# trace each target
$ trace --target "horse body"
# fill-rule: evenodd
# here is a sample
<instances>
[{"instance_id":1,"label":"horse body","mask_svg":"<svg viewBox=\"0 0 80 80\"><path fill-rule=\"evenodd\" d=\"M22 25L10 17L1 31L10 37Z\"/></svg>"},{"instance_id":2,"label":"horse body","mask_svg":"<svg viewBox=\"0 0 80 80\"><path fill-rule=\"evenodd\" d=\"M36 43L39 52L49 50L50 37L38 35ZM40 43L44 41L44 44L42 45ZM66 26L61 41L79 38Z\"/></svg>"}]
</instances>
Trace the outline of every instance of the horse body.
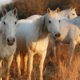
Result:
<instances>
[{"instance_id":1,"label":"horse body","mask_svg":"<svg viewBox=\"0 0 80 80\"><path fill-rule=\"evenodd\" d=\"M69 49L70 53L73 53L76 45L79 43L80 43L80 31L79 26L76 25L71 22L67 19L65 18L64 20L63 18L61 19L60 20L58 12L54 11L53 13L49 10L48 9L48 13L47 13L45 18L46 26L49 32L51 32L51 33L55 39L56 40L61 41L59 42L69 43L70 45ZM70 63L72 59L71 57L70 61Z\"/></svg>"},{"instance_id":2,"label":"horse body","mask_svg":"<svg viewBox=\"0 0 80 80\"><path fill-rule=\"evenodd\" d=\"M3 17L1 18L0 27L0 66L1 68L1 64L4 59L6 59L8 62L8 64L6 69L8 70L7 73L7 80L9 80L9 72L10 68L13 58L13 56L16 50L16 39L15 35L16 31L16 26L15 22L17 21L16 14L17 13L16 10L17 9L10 11L9 10L8 14L6 10L3 11ZM0 76L0 80L2 79Z\"/></svg>"},{"instance_id":3,"label":"horse body","mask_svg":"<svg viewBox=\"0 0 80 80\"><path fill-rule=\"evenodd\" d=\"M24 51L24 48L28 49L26 47L26 40L28 44L29 43L32 41L38 40L37 39L39 35L39 27L38 26L40 25L39 22L37 22L39 23L35 22L40 20L38 19L42 17L39 15L33 15L35 16L28 17L28 19L19 20L17 24L17 26L20 26L16 28L18 29L17 30L16 37L17 35L17 40L18 46L17 44L18 47L17 48L22 51ZM35 17L37 18L34 18ZM36 19L37 20L35 20L35 19ZM27 25L27 26L26 27L26 25ZM36 26L35 27L35 25L36 25Z\"/></svg>"},{"instance_id":4,"label":"horse body","mask_svg":"<svg viewBox=\"0 0 80 80\"><path fill-rule=\"evenodd\" d=\"M60 27L59 25L60 29L60 33L61 35L58 39L61 41L65 41L69 43L71 39L76 40L79 36L80 32L78 31L80 31L78 27L78 26L75 25L71 23L66 20L61 20L60 23ZM64 24L65 24L65 25L64 26ZM77 38L76 39L76 37L77 37Z\"/></svg>"},{"instance_id":5,"label":"horse body","mask_svg":"<svg viewBox=\"0 0 80 80\"><path fill-rule=\"evenodd\" d=\"M63 18L61 17L66 17L66 18L71 20L77 17L77 14L74 7L72 10L71 8L69 9L63 10L59 12L60 17Z\"/></svg>"},{"instance_id":6,"label":"horse body","mask_svg":"<svg viewBox=\"0 0 80 80\"><path fill-rule=\"evenodd\" d=\"M37 23L36 25L36 21L33 22L32 20L24 20L24 23L23 20L20 20L17 25L18 26L20 27L17 28L17 32L21 34L21 36L27 37L26 38L29 43L31 40L34 41L36 37L37 40L38 36L38 32L40 32L38 30L40 29L36 30L36 29L40 27L34 27L36 26L35 25L39 26L38 25ZM27 28L26 26L27 24ZM24 28L23 29L23 27L24 27ZM31 33L30 34L30 32L31 32ZM18 34L17 33L17 35L18 35Z\"/></svg>"},{"instance_id":7,"label":"horse body","mask_svg":"<svg viewBox=\"0 0 80 80\"><path fill-rule=\"evenodd\" d=\"M26 18L28 19L19 20L17 24L18 28L17 26L17 31L16 35L17 39L17 50L20 51L24 51L22 52L26 51L26 54L27 52L29 53L28 58L29 56L29 64L30 62L29 67L29 80L31 80L31 74L33 66L33 57L36 53L37 54L41 56L40 67L39 65L40 69L40 80L43 80L42 75L43 77L43 71L42 73L43 69L43 65L47 50L48 43L49 39L49 35L46 33L42 33L42 27L46 27L45 26L44 16L45 18L46 16L37 15L33 15L33 16ZM65 14L68 13L70 10L68 11L64 11L58 15L64 18L64 17L71 18L69 17L64 15L71 15L69 14ZM19 54L17 58L18 70L18 71L21 76L20 65L20 56ZM26 55L25 53L25 59L24 57L25 66L23 67L27 66L27 53ZM76 15L76 12L75 11L71 11L74 12ZM47 21L46 23L48 23ZM49 26L48 24L47 26ZM60 20L60 17L59 18Z\"/></svg>"},{"instance_id":8,"label":"horse body","mask_svg":"<svg viewBox=\"0 0 80 80\"><path fill-rule=\"evenodd\" d=\"M33 15L33 16L26 18L28 19L18 21L17 26L17 28L18 26L16 35L17 39L17 43L18 42L22 41L23 46L24 45L24 41L25 41L25 45L27 49L29 54L28 55L26 51L26 54L29 58L29 80L31 80L31 75L33 67L33 56L36 54L40 55L41 58L39 67L40 69L40 80L43 80L43 76L42 78L43 74L43 66L46 55L47 49L49 38L49 37L48 33L42 33L42 28L44 25L44 17L39 15ZM25 66L27 66L27 63L25 62ZM26 56L26 59L25 60L28 58ZM16 47L18 48L20 47ZM21 49L17 49L19 50Z\"/></svg>"},{"instance_id":9,"label":"horse body","mask_svg":"<svg viewBox=\"0 0 80 80\"><path fill-rule=\"evenodd\" d=\"M20 26L18 27L17 28L16 36L18 40L17 41L18 46L17 44L18 47L16 47L20 49L19 50L23 51L22 50L24 51L23 47L24 48L23 46L26 46L26 45L31 43L32 41L36 41L38 38L41 32L40 31L40 27L38 26L42 26L42 23L38 21L41 21L38 19L42 19L42 16L38 15L35 16L38 16L34 18L35 14L34 16L28 17L28 19L19 20L17 24L17 26ZM26 42L27 40L27 44ZM20 47L21 47L22 48L20 48ZM25 47L25 48L26 48L27 47Z\"/></svg>"},{"instance_id":10,"label":"horse body","mask_svg":"<svg viewBox=\"0 0 80 80\"><path fill-rule=\"evenodd\" d=\"M80 16L77 16L77 17L71 20L68 21L75 25L77 25L80 29Z\"/></svg>"},{"instance_id":11,"label":"horse body","mask_svg":"<svg viewBox=\"0 0 80 80\"><path fill-rule=\"evenodd\" d=\"M69 48L70 58L70 65L73 58L73 55L76 45L80 44L80 30L79 26L78 26L66 21L66 20L61 21L64 23L60 23L62 24L58 27L60 27L60 32L61 36L58 38L58 42L59 40L60 42L69 44ZM65 28L65 30L63 29L61 28ZM66 26L66 24L67 24L67 25Z\"/></svg>"}]
</instances>

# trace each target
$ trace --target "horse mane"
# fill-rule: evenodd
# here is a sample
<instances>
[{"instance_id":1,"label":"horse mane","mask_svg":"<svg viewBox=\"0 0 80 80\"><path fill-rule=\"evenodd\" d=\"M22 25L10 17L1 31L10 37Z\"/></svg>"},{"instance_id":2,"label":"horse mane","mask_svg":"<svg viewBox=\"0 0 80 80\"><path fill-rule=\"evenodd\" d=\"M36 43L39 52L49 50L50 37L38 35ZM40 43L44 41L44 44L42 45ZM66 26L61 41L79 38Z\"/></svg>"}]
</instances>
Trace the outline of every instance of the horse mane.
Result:
<instances>
[{"instance_id":1,"label":"horse mane","mask_svg":"<svg viewBox=\"0 0 80 80\"><path fill-rule=\"evenodd\" d=\"M43 23L42 26L40 30L41 31L41 35L39 36L39 40L44 39L49 33L47 29L47 27L45 23L45 14L43 17L43 21L42 19Z\"/></svg>"}]
</instances>

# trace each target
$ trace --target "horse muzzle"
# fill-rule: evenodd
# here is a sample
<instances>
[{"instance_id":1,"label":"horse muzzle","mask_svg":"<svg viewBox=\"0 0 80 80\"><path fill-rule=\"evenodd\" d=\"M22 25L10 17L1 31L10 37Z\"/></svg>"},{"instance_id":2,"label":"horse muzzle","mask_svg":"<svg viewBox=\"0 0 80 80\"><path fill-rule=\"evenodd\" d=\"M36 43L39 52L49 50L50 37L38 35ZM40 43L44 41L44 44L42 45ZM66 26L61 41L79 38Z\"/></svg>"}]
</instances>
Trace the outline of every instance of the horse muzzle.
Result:
<instances>
[{"instance_id":1,"label":"horse muzzle","mask_svg":"<svg viewBox=\"0 0 80 80\"><path fill-rule=\"evenodd\" d=\"M7 38L7 43L10 47L11 46L14 44L15 40L15 38Z\"/></svg>"},{"instance_id":2,"label":"horse muzzle","mask_svg":"<svg viewBox=\"0 0 80 80\"><path fill-rule=\"evenodd\" d=\"M60 33L56 33L55 36L55 38L58 38L62 35Z\"/></svg>"}]
</instances>

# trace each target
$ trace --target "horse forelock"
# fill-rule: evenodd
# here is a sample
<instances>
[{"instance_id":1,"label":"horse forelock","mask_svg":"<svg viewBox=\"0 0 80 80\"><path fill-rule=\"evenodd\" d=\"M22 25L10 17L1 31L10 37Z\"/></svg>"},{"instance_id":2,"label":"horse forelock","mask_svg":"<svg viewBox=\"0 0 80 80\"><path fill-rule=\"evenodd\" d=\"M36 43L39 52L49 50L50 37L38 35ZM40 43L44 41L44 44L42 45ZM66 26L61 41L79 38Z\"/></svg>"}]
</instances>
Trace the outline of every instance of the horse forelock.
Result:
<instances>
[{"instance_id":1,"label":"horse forelock","mask_svg":"<svg viewBox=\"0 0 80 80\"><path fill-rule=\"evenodd\" d=\"M7 18L16 18L16 16L10 11L0 19L2 20L0 21L3 21Z\"/></svg>"}]
</instances>

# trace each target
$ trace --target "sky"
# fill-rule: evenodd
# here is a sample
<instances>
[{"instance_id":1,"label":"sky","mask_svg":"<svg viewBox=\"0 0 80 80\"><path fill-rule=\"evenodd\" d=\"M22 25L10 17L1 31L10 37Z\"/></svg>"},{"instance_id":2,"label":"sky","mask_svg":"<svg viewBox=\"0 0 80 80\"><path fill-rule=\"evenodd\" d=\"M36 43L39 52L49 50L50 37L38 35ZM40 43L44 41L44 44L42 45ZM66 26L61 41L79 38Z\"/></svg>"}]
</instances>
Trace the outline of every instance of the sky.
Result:
<instances>
[{"instance_id":1,"label":"sky","mask_svg":"<svg viewBox=\"0 0 80 80\"><path fill-rule=\"evenodd\" d=\"M2 6L3 6L12 2L14 1L12 0L0 0L0 10L2 10Z\"/></svg>"},{"instance_id":2,"label":"sky","mask_svg":"<svg viewBox=\"0 0 80 80\"><path fill-rule=\"evenodd\" d=\"M0 0L0 6L11 3L13 1L11 0Z\"/></svg>"}]
</instances>

